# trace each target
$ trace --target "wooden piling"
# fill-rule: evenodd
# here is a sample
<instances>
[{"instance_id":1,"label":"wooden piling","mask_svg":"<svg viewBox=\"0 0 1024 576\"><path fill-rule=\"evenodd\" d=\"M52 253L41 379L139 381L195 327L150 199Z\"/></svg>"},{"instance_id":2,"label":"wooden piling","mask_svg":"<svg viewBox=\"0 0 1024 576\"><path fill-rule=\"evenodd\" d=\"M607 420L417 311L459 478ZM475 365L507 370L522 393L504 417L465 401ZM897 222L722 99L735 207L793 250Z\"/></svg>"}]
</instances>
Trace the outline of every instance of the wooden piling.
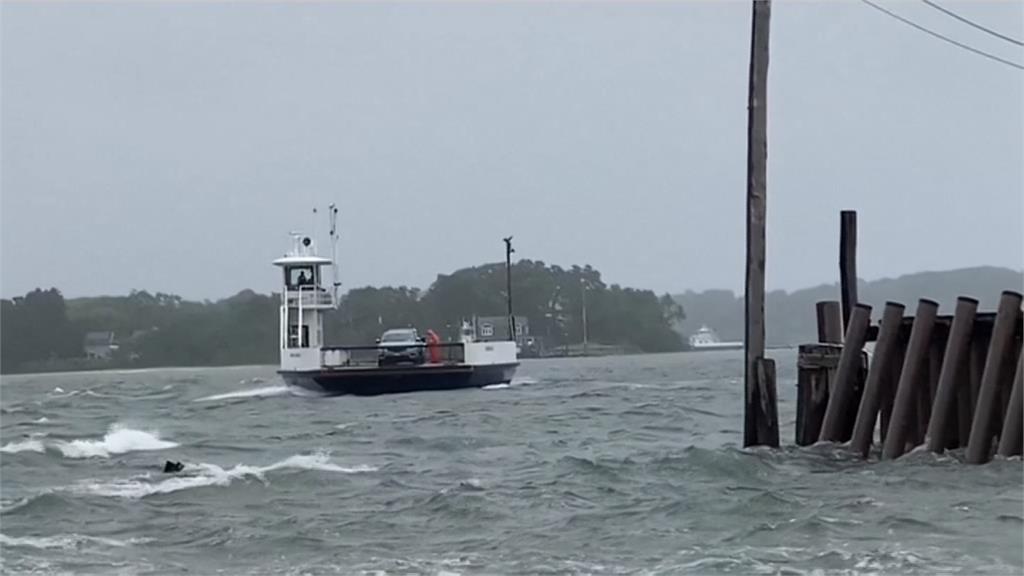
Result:
<instances>
[{"instance_id":1,"label":"wooden piling","mask_svg":"<svg viewBox=\"0 0 1024 576\"><path fill-rule=\"evenodd\" d=\"M928 351L926 363L922 372L922 383L918 388L917 401L915 405L916 425L912 427L912 432L908 436L911 440L912 445L916 446L926 443L926 436L931 415L932 405L937 388L945 342L945 328L936 321L933 329Z\"/></svg>"},{"instance_id":2,"label":"wooden piling","mask_svg":"<svg viewBox=\"0 0 1024 576\"><path fill-rule=\"evenodd\" d=\"M882 454L883 459L895 459L904 454L910 424L909 417L917 395L917 388L920 384L922 373L925 369L932 332L939 304L931 300L921 299L918 305L900 378L897 387L892 416L889 423Z\"/></svg>"},{"instance_id":3,"label":"wooden piling","mask_svg":"<svg viewBox=\"0 0 1024 576\"><path fill-rule=\"evenodd\" d=\"M1004 420L997 453L1001 456L1005 457L1021 455L1024 442L1022 436L1024 425L1024 398L1022 388L1024 384L1024 350L1019 356L1012 389Z\"/></svg>"},{"instance_id":4,"label":"wooden piling","mask_svg":"<svg viewBox=\"0 0 1024 576\"><path fill-rule=\"evenodd\" d=\"M1005 375L999 387L999 392L996 403L996 410L993 416L992 424L993 422L994 435L1001 438L1003 424L1010 405L1010 399L1013 384L1012 379L1018 359L1019 351L1019 345L1013 344L1011 339L1011 344L1007 353L1004 357L1004 363L1001 374Z\"/></svg>"},{"instance_id":5,"label":"wooden piling","mask_svg":"<svg viewBox=\"0 0 1024 576\"><path fill-rule=\"evenodd\" d=\"M744 446L761 445L778 446L777 418L772 417L766 403L776 398L773 382L758 377L764 373L765 330L764 325L766 188L767 153L767 79L769 56L769 31L771 7L771 0L753 0L748 102L746 275L745 298L745 401ZM775 425L775 432L762 435L766 425Z\"/></svg>"},{"instance_id":6,"label":"wooden piling","mask_svg":"<svg viewBox=\"0 0 1024 576\"><path fill-rule=\"evenodd\" d=\"M925 411L925 418L921 425L920 434L924 444L932 412L932 407L937 394L938 385L941 374L941 367L943 362L948 335L949 325L944 323L941 325L937 325L933 331L933 335L929 352L928 381L926 403L924 407Z\"/></svg>"},{"instance_id":7,"label":"wooden piling","mask_svg":"<svg viewBox=\"0 0 1024 576\"><path fill-rule=\"evenodd\" d=\"M904 322L894 349L892 362L889 362L891 372L884 381L880 394L879 432L880 444L884 445L892 415L897 386L901 377L907 349L907 342L909 338L909 330Z\"/></svg>"},{"instance_id":8,"label":"wooden piling","mask_svg":"<svg viewBox=\"0 0 1024 576\"><path fill-rule=\"evenodd\" d=\"M798 363L798 388L795 439L797 445L802 446L810 445L818 441L836 372L841 349L843 324L840 303L836 301L818 301L816 305L818 344L808 344L799 346Z\"/></svg>"},{"instance_id":9,"label":"wooden piling","mask_svg":"<svg viewBox=\"0 0 1024 576\"><path fill-rule=\"evenodd\" d=\"M767 358L758 358L756 365L756 374L759 390L758 395L760 403L759 410L761 415L758 421L757 437L760 444L775 447L779 447L779 432L777 412L776 383L776 367L773 359Z\"/></svg>"},{"instance_id":10,"label":"wooden piling","mask_svg":"<svg viewBox=\"0 0 1024 576\"><path fill-rule=\"evenodd\" d=\"M871 307L864 304L856 304L847 328L836 374L836 378L831 391L819 439L823 441L845 441L848 437L848 430L843 430L846 424L847 404L850 400L854 385L856 374L861 368L861 356L870 319Z\"/></svg>"},{"instance_id":11,"label":"wooden piling","mask_svg":"<svg viewBox=\"0 0 1024 576\"><path fill-rule=\"evenodd\" d=\"M991 458L993 429L992 417L996 412L995 403L999 395L999 389L1005 379L1006 356L1015 351L1012 347L1021 313L1022 294L1011 291L1004 291L999 302L979 391L966 453L966 462L976 464L985 463Z\"/></svg>"},{"instance_id":12,"label":"wooden piling","mask_svg":"<svg viewBox=\"0 0 1024 576\"><path fill-rule=\"evenodd\" d=\"M824 343L841 344L843 336L843 320L839 301L820 301L816 303L816 312L818 335L818 343Z\"/></svg>"},{"instance_id":13,"label":"wooden piling","mask_svg":"<svg viewBox=\"0 0 1024 576\"><path fill-rule=\"evenodd\" d=\"M848 327L852 321L853 310L858 302L857 287L856 263L857 225L857 211L845 210L840 213L840 276L842 308L844 327Z\"/></svg>"},{"instance_id":14,"label":"wooden piling","mask_svg":"<svg viewBox=\"0 0 1024 576\"><path fill-rule=\"evenodd\" d=\"M981 385L982 376L987 358L991 336L991 331L976 335L972 340L970 355L969 380L969 391L971 411L971 422L973 425L973 418L976 408Z\"/></svg>"},{"instance_id":15,"label":"wooden piling","mask_svg":"<svg viewBox=\"0 0 1024 576\"><path fill-rule=\"evenodd\" d=\"M957 400L957 381L964 374L969 361L970 342L973 331L978 301L972 298L960 297L957 303L945 351L927 433L928 449L933 452L940 453L945 449L947 442L947 420L958 416L952 412L953 403Z\"/></svg>"},{"instance_id":16,"label":"wooden piling","mask_svg":"<svg viewBox=\"0 0 1024 576\"><path fill-rule=\"evenodd\" d=\"M865 458L869 451L880 406L882 390L892 373L890 364L894 358L900 334L905 307L901 303L887 302L884 310L879 333L863 394L861 400L851 440L851 448Z\"/></svg>"},{"instance_id":17,"label":"wooden piling","mask_svg":"<svg viewBox=\"0 0 1024 576\"><path fill-rule=\"evenodd\" d=\"M835 374L841 352L841 346L834 344L806 344L799 347L798 360L797 406L795 436L795 443L800 446L811 445L818 441L830 393L831 384L835 379Z\"/></svg>"},{"instance_id":18,"label":"wooden piling","mask_svg":"<svg viewBox=\"0 0 1024 576\"><path fill-rule=\"evenodd\" d=\"M966 354L968 359L962 363L961 370L953 379L956 383L957 429L956 443L952 447L959 448L967 446L972 420L972 410L970 386L970 343ZM947 448L951 447L947 443Z\"/></svg>"}]
</instances>

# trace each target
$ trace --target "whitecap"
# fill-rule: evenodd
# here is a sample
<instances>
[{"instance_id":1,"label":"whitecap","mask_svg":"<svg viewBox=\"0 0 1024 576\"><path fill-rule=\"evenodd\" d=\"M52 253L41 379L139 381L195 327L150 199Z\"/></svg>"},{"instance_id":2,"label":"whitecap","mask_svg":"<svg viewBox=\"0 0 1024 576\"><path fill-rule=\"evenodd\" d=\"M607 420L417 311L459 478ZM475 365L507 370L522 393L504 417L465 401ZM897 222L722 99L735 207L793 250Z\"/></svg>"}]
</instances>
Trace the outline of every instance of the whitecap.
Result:
<instances>
[{"instance_id":1,"label":"whitecap","mask_svg":"<svg viewBox=\"0 0 1024 576\"><path fill-rule=\"evenodd\" d=\"M352 467L346 467L335 464L331 462L326 454L322 453L317 453L310 455L298 455L292 456L284 460L262 468L261 472L267 472L279 469L287 468L322 471L345 473L355 473L372 472L378 469L367 465L359 465Z\"/></svg>"},{"instance_id":2,"label":"whitecap","mask_svg":"<svg viewBox=\"0 0 1024 576\"><path fill-rule=\"evenodd\" d=\"M0 452L5 453L17 453L27 451L42 453L45 452L45 446L42 441L32 438L24 440L11 442L0 448Z\"/></svg>"},{"instance_id":3,"label":"whitecap","mask_svg":"<svg viewBox=\"0 0 1024 576\"><path fill-rule=\"evenodd\" d=\"M135 539L128 541L122 541L111 538L97 537L78 534L73 534L50 536L37 536L11 537L0 533L0 546L27 547L42 549L53 549L78 550L83 544L90 543L100 544L111 547L124 547L134 543L144 541Z\"/></svg>"},{"instance_id":4,"label":"whitecap","mask_svg":"<svg viewBox=\"0 0 1024 576\"><path fill-rule=\"evenodd\" d=\"M166 494L188 489L209 486L226 486L231 483L232 478L228 472L219 467L211 465L204 465L202 473L193 476L185 475L175 476L156 483L151 483L136 479L116 480L109 482L94 482L82 481L70 489L74 493L131 499L137 499L156 494ZM237 477L244 475L240 473Z\"/></svg>"},{"instance_id":5,"label":"whitecap","mask_svg":"<svg viewBox=\"0 0 1024 576\"><path fill-rule=\"evenodd\" d=\"M481 389L486 390L497 390L506 389L510 388L510 384L506 383L501 383L495 384L485 386Z\"/></svg>"},{"instance_id":6,"label":"whitecap","mask_svg":"<svg viewBox=\"0 0 1024 576\"><path fill-rule=\"evenodd\" d=\"M53 447L59 450L65 457L74 458L107 457L113 454L120 454L136 451L145 451L162 450L177 447L177 443L161 439L157 432L149 432L125 427L115 423L101 440L86 440L80 439L69 441L60 441L53 443Z\"/></svg>"},{"instance_id":7,"label":"whitecap","mask_svg":"<svg viewBox=\"0 0 1024 576\"><path fill-rule=\"evenodd\" d=\"M285 385L276 385L259 388L235 391L226 393L208 396L196 399L195 402L212 401L241 398L258 397L269 397L281 395L289 393L289 388Z\"/></svg>"},{"instance_id":8,"label":"whitecap","mask_svg":"<svg viewBox=\"0 0 1024 576\"><path fill-rule=\"evenodd\" d=\"M83 390L72 390L67 392L62 388L58 386L54 388L54 390L47 395L51 398L57 399L70 398L82 394Z\"/></svg>"},{"instance_id":9,"label":"whitecap","mask_svg":"<svg viewBox=\"0 0 1024 576\"><path fill-rule=\"evenodd\" d=\"M227 470L217 465L207 463L187 464L181 474L154 483L145 481L149 476L106 482L83 481L69 488L74 493L133 499L140 499L151 495L171 493L194 488L229 486L233 481L251 478L266 483L265 473L283 469L294 469L351 474L377 471L376 467L365 465L346 467L332 462L324 452L308 455L295 455L267 466L255 466L239 464Z\"/></svg>"}]
</instances>

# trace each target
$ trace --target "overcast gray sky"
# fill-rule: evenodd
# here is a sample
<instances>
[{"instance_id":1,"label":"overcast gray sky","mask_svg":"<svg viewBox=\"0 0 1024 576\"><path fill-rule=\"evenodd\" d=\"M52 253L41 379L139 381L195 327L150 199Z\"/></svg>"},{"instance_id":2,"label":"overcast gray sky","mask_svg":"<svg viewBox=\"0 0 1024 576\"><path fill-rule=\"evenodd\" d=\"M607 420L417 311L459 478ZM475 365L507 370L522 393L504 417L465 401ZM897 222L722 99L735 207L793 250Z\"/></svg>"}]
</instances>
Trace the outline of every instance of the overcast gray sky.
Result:
<instances>
[{"instance_id":1,"label":"overcast gray sky","mask_svg":"<svg viewBox=\"0 0 1024 576\"><path fill-rule=\"evenodd\" d=\"M436 273L503 258L502 236L514 233L517 256L565 265L591 263L610 281L669 292L716 287L740 289L743 283L746 101L750 19L750 2L276 3L3 3L2 14L2 294L8 298L38 286L58 286L69 296L127 293L132 288L217 299L247 287L266 292L277 288L278 276L268 262L287 249L289 230L312 227L311 206L340 205L341 278L346 286L373 284L429 285ZM868 278L983 264L1022 267L1024 72L989 61L925 35L858 2L776 1L773 10L769 88L768 288L796 288L837 279L838 212L847 207L860 211L859 275ZM919 2L876 0L907 17L972 45L1024 63L1022 50L957 22ZM1024 37L1022 2L938 2L1005 34Z\"/></svg>"}]
</instances>

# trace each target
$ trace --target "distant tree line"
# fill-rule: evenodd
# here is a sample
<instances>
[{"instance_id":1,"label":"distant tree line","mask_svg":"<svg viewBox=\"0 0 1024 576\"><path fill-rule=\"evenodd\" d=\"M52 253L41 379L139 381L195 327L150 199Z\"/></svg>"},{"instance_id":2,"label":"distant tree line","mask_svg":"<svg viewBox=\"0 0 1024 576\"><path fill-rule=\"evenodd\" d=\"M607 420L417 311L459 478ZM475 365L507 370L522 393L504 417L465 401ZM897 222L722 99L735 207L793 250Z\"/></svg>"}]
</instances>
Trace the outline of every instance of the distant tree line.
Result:
<instances>
[{"instance_id":1,"label":"distant tree line","mask_svg":"<svg viewBox=\"0 0 1024 576\"><path fill-rule=\"evenodd\" d=\"M247 290L220 301L190 302L174 295L134 291L126 296L92 297L67 300L53 287L2 302L0 321L0 368L4 373L108 367L148 366L262 364L278 362L278 294L263 295ZM682 350L683 342L675 328L685 318L682 307L667 294L659 296L651 291L604 284L598 271L589 266L564 268L526 259L513 265L514 314L528 318L531 333L553 348L579 343L583 337L582 311L585 298L588 341L640 352L660 352ZM427 290L407 287L365 287L349 290L324 320L327 342L340 345L372 344L385 328L409 326L434 330L444 337L456 337L461 320L479 316L500 316L506 313L505 264L486 264L439 276ZM113 332L117 346L106 359L86 359L83 344L86 333Z\"/></svg>"},{"instance_id":2,"label":"distant tree line","mask_svg":"<svg viewBox=\"0 0 1024 576\"><path fill-rule=\"evenodd\" d=\"M1003 290L1020 290L1024 283L1022 271L996 267L974 267L953 270L921 272L891 278L868 281L858 280L858 295L861 302L871 305L873 321L878 322L886 301L901 302L907 306L907 314L913 314L919 298L928 298L940 303L940 314L952 314L958 296L970 296L979 300L981 310L994 311ZM815 341L817 337L815 303L822 300L840 300L839 284L829 284L788 292L777 290L766 293L766 337L769 345L792 346ZM701 292L690 291L674 297L687 311L687 316L680 325L685 336L694 333L704 324L716 330L722 340L744 340L744 296L728 290L708 290Z\"/></svg>"}]
</instances>

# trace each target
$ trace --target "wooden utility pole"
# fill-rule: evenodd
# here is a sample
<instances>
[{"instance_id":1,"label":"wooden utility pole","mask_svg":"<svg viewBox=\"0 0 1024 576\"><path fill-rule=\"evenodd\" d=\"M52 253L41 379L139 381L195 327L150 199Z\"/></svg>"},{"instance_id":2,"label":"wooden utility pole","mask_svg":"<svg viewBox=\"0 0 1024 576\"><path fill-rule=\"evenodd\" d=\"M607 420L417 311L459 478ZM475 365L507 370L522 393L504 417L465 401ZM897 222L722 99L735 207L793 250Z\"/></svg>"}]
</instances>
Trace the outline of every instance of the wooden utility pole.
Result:
<instances>
[{"instance_id":1,"label":"wooden utility pole","mask_svg":"<svg viewBox=\"0 0 1024 576\"><path fill-rule=\"evenodd\" d=\"M764 309L765 291L765 245L767 134L767 78L769 55L769 32L771 0L753 0L748 105L748 148L745 306L746 310L745 335L745 405L744 446L761 445L778 446L779 442L775 384L775 369L773 361L764 357L765 343Z\"/></svg>"},{"instance_id":2,"label":"wooden utility pole","mask_svg":"<svg viewBox=\"0 0 1024 576\"><path fill-rule=\"evenodd\" d=\"M858 304L856 262L857 228L857 211L845 210L841 212L840 247L840 276L843 325L844 333L850 323L854 307Z\"/></svg>"},{"instance_id":3,"label":"wooden utility pole","mask_svg":"<svg viewBox=\"0 0 1024 576\"><path fill-rule=\"evenodd\" d=\"M511 242L513 237L510 236L503 239L506 246L506 286L507 306L509 333L509 340L517 341L515 318L513 312L512 290L511 269L511 254L515 251L512 247Z\"/></svg>"},{"instance_id":4,"label":"wooden utility pole","mask_svg":"<svg viewBox=\"0 0 1024 576\"><path fill-rule=\"evenodd\" d=\"M586 299L587 285L585 279L581 278L581 292L582 314L582 330L583 346L582 350L583 356L588 356L588 331L587 320Z\"/></svg>"}]
</instances>

